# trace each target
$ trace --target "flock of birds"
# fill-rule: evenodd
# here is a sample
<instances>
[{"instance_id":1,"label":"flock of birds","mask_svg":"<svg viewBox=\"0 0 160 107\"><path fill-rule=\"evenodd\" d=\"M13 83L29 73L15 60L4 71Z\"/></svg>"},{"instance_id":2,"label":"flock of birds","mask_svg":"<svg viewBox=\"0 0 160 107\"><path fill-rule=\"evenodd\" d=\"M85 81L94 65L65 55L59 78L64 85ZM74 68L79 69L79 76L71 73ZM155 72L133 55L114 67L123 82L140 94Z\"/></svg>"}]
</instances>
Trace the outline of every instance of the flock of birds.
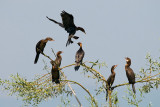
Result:
<instances>
[{"instance_id":1,"label":"flock of birds","mask_svg":"<svg viewBox=\"0 0 160 107\"><path fill-rule=\"evenodd\" d=\"M62 11L61 15L62 19L62 23L58 22L53 19L47 17L49 20L57 24L66 30L69 34L68 39L66 45L66 47L71 44L73 43L72 38L74 39L78 39L79 37L74 35L76 32L77 31L79 30L85 33L86 34L84 29L81 27L79 27L75 26L74 21L74 17L70 14L64 11ZM56 59L53 61L51 61L52 67L51 71L52 77L52 82L56 82L54 83L58 84L60 83L59 79L60 77L59 72L59 68L61 64L62 59L61 55L62 51L58 51L56 55ZM135 81L135 75L133 71L130 67L131 63L131 59L127 57L125 58L126 62L125 68L127 79L128 77L129 84L132 84L132 88L134 93L136 93L135 86L134 87ZM36 55L34 63L35 64L37 63L39 56L43 51L45 47L47 42L50 41L55 41L52 38L48 37L45 39L43 39L39 41L36 45ZM77 43L80 47L78 51L76 53L75 58L75 62L76 64L74 68L77 72L79 68L82 63L83 59L83 58L85 54L84 50L82 48L82 43L80 42L78 43ZM113 65L111 68L111 74L108 78L107 80L109 87L110 90L111 88L111 87L114 82L115 78L115 74L114 70L117 66L118 65ZM108 93L106 96L106 99L107 101L107 97Z\"/></svg>"}]
</instances>

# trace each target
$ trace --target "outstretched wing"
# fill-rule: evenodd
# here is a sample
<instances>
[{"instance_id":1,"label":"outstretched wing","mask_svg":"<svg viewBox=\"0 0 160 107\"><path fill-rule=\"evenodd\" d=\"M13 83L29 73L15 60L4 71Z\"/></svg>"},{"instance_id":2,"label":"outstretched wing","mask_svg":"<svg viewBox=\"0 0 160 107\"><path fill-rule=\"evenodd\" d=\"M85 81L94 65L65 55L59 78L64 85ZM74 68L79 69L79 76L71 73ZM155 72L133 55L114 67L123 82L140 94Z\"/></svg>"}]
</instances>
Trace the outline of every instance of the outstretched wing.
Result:
<instances>
[{"instance_id":1,"label":"outstretched wing","mask_svg":"<svg viewBox=\"0 0 160 107\"><path fill-rule=\"evenodd\" d=\"M64 28L63 24L56 21L46 16L46 18L47 18L51 21L52 21L57 24L63 28Z\"/></svg>"},{"instance_id":2,"label":"outstretched wing","mask_svg":"<svg viewBox=\"0 0 160 107\"><path fill-rule=\"evenodd\" d=\"M74 21L74 17L70 14L64 11L62 11L61 15L63 23L63 24L66 29L70 27L75 27Z\"/></svg>"}]
</instances>

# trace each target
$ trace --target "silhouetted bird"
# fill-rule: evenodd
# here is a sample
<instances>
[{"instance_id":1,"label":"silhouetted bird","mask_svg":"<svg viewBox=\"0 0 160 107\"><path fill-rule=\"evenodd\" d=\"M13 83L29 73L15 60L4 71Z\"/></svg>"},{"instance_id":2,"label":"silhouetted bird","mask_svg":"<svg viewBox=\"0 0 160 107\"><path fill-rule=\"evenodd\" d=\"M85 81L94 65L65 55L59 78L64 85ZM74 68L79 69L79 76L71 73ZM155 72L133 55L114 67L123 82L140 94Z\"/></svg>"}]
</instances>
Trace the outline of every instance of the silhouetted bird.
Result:
<instances>
[{"instance_id":1,"label":"silhouetted bird","mask_svg":"<svg viewBox=\"0 0 160 107\"><path fill-rule=\"evenodd\" d=\"M59 68L61 64L62 58L60 54L62 53L62 51L58 51L56 55L57 55L55 61L50 63L52 64L52 67L51 73L52 75L52 82L55 82L57 84L58 83L59 85L60 81L59 80L60 76L59 72Z\"/></svg>"},{"instance_id":2,"label":"silhouetted bird","mask_svg":"<svg viewBox=\"0 0 160 107\"><path fill-rule=\"evenodd\" d=\"M131 63L131 59L127 57L124 59L126 59L126 63L125 68L126 74L130 85L131 84L132 84L132 88L134 93L136 93L135 86L134 87L135 81L135 75L133 71L130 67Z\"/></svg>"},{"instance_id":3,"label":"silhouetted bird","mask_svg":"<svg viewBox=\"0 0 160 107\"><path fill-rule=\"evenodd\" d=\"M78 31L79 30L85 33L85 30L81 27L76 27L74 23L74 16L73 18L72 14L70 14L64 11L62 11L61 15L62 19L62 23L60 23L54 20L49 18L46 16L50 21L52 21L60 26L66 30L69 34L68 40L66 44L66 46L70 44L71 43L73 43L73 40L72 42L71 38L78 39L79 37L73 35L77 32L75 31Z\"/></svg>"},{"instance_id":4,"label":"silhouetted bird","mask_svg":"<svg viewBox=\"0 0 160 107\"><path fill-rule=\"evenodd\" d=\"M107 82L109 86L109 91L111 87L114 82L115 78L115 74L116 74L114 71L114 69L119 65L113 65L111 68L111 75L108 77ZM106 102L108 97L108 91L107 93L108 90L106 88Z\"/></svg>"},{"instance_id":5,"label":"silhouetted bird","mask_svg":"<svg viewBox=\"0 0 160 107\"><path fill-rule=\"evenodd\" d=\"M36 64L38 60L38 59L41 52L43 52L44 49L46 45L46 44L48 41L55 41L52 38L48 37L45 39L40 40L36 45L36 57L35 58L34 64ZM37 48L39 48L37 49ZM38 49L40 49L38 50ZM39 51L39 50L41 50ZM40 52L40 51L42 51Z\"/></svg>"},{"instance_id":6,"label":"silhouetted bird","mask_svg":"<svg viewBox=\"0 0 160 107\"><path fill-rule=\"evenodd\" d=\"M75 60L76 66L75 67L75 71L79 71L78 70L80 66L81 63L82 65L83 58L85 54L84 50L82 48L82 43L80 42L78 43L77 43L80 47L78 51L76 53Z\"/></svg>"}]
</instances>

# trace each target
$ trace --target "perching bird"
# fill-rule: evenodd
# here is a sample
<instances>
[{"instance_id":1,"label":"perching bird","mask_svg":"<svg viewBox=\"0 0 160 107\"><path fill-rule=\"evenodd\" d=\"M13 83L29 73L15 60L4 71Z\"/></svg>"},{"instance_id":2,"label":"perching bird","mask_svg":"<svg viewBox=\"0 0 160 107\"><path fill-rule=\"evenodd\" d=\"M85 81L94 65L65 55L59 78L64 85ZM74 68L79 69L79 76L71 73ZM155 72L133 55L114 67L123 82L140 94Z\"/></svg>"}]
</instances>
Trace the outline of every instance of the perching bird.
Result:
<instances>
[{"instance_id":1,"label":"perching bird","mask_svg":"<svg viewBox=\"0 0 160 107\"><path fill-rule=\"evenodd\" d=\"M48 41L55 41L52 38L48 37L45 39L40 40L36 45L36 57L35 58L34 64L36 64L38 60L38 59L41 52L43 52L44 49L46 45L46 44ZM37 49L37 48L39 48ZM40 49L38 50L38 49ZM39 51L39 50L41 50ZM42 51L40 52L40 51Z\"/></svg>"},{"instance_id":2,"label":"perching bird","mask_svg":"<svg viewBox=\"0 0 160 107\"><path fill-rule=\"evenodd\" d=\"M82 65L83 58L85 54L84 50L82 48L82 43L80 42L78 43L77 43L80 47L78 51L76 52L75 61L76 64L74 68L75 68L75 71L79 71L78 70L80 66L81 63Z\"/></svg>"},{"instance_id":3,"label":"perching bird","mask_svg":"<svg viewBox=\"0 0 160 107\"><path fill-rule=\"evenodd\" d=\"M131 84L132 84L132 88L134 93L136 93L135 86L134 87L135 81L135 75L133 71L130 67L131 63L131 59L127 57L124 59L126 59L126 63L125 68L126 74L130 85Z\"/></svg>"},{"instance_id":4,"label":"perching bird","mask_svg":"<svg viewBox=\"0 0 160 107\"><path fill-rule=\"evenodd\" d=\"M109 91L111 87L114 82L115 78L115 74L116 74L114 71L114 69L119 65L113 65L111 68L111 75L108 77L107 82L109 86ZM106 88L106 102L108 97L108 91L107 93L108 90Z\"/></svg>"},{"instance_id":5,"label":"perching bird","mask_svg":"<svg viewBox=\"0 0 160 107\"><path fill-rule=\"evenodd\" d=\"M60 76L59 72L59 68L61 64L62 58L60 54L64 52L61 51L58 51L56 55L57 55L55 61L50 63L53 65L52 66L51 75L52 73L52 82L56 82L54 83L58 84L61 82L59 80Z\"/></svg>"},{"instance_id":6,"label":"perching bird","mask_svg":"<svg viewBox=\"0 0 160 107\"><path fill-rule=\"evenodd\" d=\"M66 44L66 46L70 44L70 43L74 43L73 42L71 39L71 38L78 39L79 37L73 35L77 32L75 31L78 31L79 30L85 33L85 30L81 27L76 27L74 23L74 16L73 18L72 14L70 14L64 11L62 11L61 15L62 19L62 23L60 23L54 20L49 18L46 16L50 21L52 21L57 24L63 28L69 33L68 40Z\"/></svg>"}]
</instances>

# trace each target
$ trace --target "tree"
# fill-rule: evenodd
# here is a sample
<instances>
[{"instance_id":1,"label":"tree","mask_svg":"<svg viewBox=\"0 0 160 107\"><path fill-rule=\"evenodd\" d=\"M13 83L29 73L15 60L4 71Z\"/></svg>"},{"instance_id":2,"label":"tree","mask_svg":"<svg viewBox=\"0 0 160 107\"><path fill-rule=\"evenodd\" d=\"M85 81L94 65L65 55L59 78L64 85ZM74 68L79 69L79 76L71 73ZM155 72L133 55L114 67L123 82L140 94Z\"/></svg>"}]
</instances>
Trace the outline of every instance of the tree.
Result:
<instances>
[{"instance_id":1,"label":"tree","mask_svg":"<svg viewBox=\"0 0 160 107\"><path fill-rule=\"evenodd\" d=\"M25 104L25 105L32 104L36 106L41 102L49 98L54 98L62 94L66 94L66 96L70 96L73 94L75 97L79 105L82 106L82 104L77 97L75 92L72 88L70 84L71 83L80 86L90 97L88 100L93 107L98 107L98 103L96 100L96 96L93 97L89 90L88 90L81 84L75 81L69 80L68 81L66 77L64 74L63 69L74 66L76 64L72 64L59 68L61 73L61 84L53 84L51 80L51 76L50 69L44 61L45 67L44 65L44 69L49 72L42 76L35 77L33 81L28 82L27 79L22 78L19 74L15 75L11 75L11 80L4 80L0 79L0 85L4 87L2 89L7 90L11 93L9 95L17 94L17 97L21 97ZM135 95L129 87L127 87L127 92L126 90L127 96L123 97L130 105L134 105L138 107L140 102L142 102L144 94L147 93L151 92L152 87L157 89L160 83L160 71L159 73L160 67L160 58L159 58L155 60L149 55L151 54L147 54L146 57L147 64L147 68L142 68L139 72L139 74L136 74L136 84L141 84L136 90L140 92L140 95ZM107 65L105 63L101 63L100 64L98 60L94 62L88 61L84 62L80 65L84 68L83 69L84 74L91 73L93 74L88 76L88 78L96 79L99 86L97 90L95 91L97 95L101 93L106 93L106 89L110 89L109 88L107 81L103 75L97 70L94 68L96 67L100 68ZM109 106L112 107L118 106L118 98L117 91L114 91L114 89L125 86L125 85L129 85L127 81L126 83L119 84L111 87L112 90L108 90L109 101ZM44 56L48 58L52 61L54 61L48 56L42 52L40 53L44 55ZM65 104L63 105L67 105L67 103L63 100L61 101ZM54 53L53 48L52 51ZM70 88L70 92L68 88ZM151 104L148 105L151 106ZM141 97L136 97L139 96Z\"/></svg>"}]
</instances>

